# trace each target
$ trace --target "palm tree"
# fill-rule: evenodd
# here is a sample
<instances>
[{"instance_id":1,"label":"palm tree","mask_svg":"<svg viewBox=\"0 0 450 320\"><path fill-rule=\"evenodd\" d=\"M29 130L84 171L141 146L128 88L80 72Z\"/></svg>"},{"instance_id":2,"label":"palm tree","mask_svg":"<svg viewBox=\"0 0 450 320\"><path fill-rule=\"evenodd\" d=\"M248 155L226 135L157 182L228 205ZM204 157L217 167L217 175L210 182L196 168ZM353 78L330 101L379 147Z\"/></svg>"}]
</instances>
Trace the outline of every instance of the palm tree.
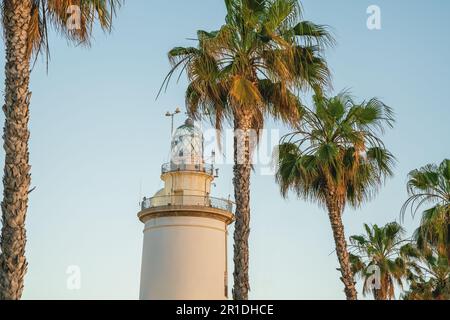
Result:
<instances>
[{"instance_id":1,"label":"palm tree","mask_svg":"<svg viewBox=\"0 0 450 320\"><path fill-rule=\"evenodd\" d=\"M353 249L350 255L350 260L352 264L352 270L355 276L360 276L363 281L363 295L371 292L376 300L390 300L395 298L395 284L397 283L400 288L403 288L403 281L412 267L410 261L411 243L403 238L405 232L400 224L393 222L381 227L375 224L371 227L365 223L364 226L366 234L350 236L350 248ZM379 277L379 279L375 279L375 286L373 282L375 277Z\"/></svg>"},{"instance_id":2,"label":"palm tree","mask_svg":"<svg viewBox=\"0 0 450 320\"><path fill-rule=\"evenodd\" d=\"M223 122L227 120L232 123L235 130L234 147L234 184L236 207L236 219L234 237L234 299L243 300L248 299L249 283L248 271L249 263L249 253L248 242L250 230L250 178L252 163L251 156L257 141L251 137L257 137L264 124L264 119L268 116L296 126L302 113L302 106L297 96L299 92L311 88L319 92L321 87L329 84L329 71L322 55L323 49L327 46L333 44L333 40L325 27L301 20L301 9L297 0L225 0L227 13L224 25L217 31L210 32L202 31L197 32L198 47L176 47L169 52L169 58L173 67L165 80L166 84L178 68L186 72L190 83L186 92L186 103L189 114L197 119L203 114L208 114L212 123L218 130L222 129Z\"/></svg>"},{"instance_id":3,"label":"palm tree","mask_svg":"<svg viewBox=\"0 0 450 320\"><path fill-rule=\"evenodd\" d=\"M416 238L419 248L425 249L430 246L437 248L440 256L447 256L450 264L450 164L450 160L446 159L438 166L433 164L429 164L419 169L409 172L409 180L407 184L408 190L410 196L401 209L403 217L409 207L414 216L424 205L432 205L432 207L424 210L422 214L421 224L415 233Z\"/></svg>"},{"instance_id":4,"label":"palm tree","mask_svg":"<svg viewBox=\"0 0 450 320\"><path fill-rule=\"evenodd\" d=\"M417 258L417 267L411 270L408 274L409 290L403 294L403 300L450 300L450 265L446 255L441 255L438 250L431 248L426 249L416 249L417 254L413 257Z\"/></svg>"},{"instance_id":5,"label":"palm tree","mask_svg":"<svg viewBox=\"0 0 450 320\"><path fill-rule=\"evenodd\" d=\"M337 255L340 265L341 279L345 286L346 299L356 299L357 295L342 220L342 215L347 204L353 207L358 207L373 197L386 177L392 175L392 168L395 160L393 156L385 147L379 136L384 130L385 125L392 127L394 121L391 109L376 98L357 104L348 93L342 92L338 96L330 98L314 96L314 110L308 110L303 119L304 125L294 132L284 136L281 140L276 178L284 198L291 189L301 198L315 202L327 208L335 242Z\"/></svg>"},{"instance_id":6,"label":"palm tree","mask_svg":"<svg viewBox=\"0 0 450 320\"><path fill-rule=\"evenodd\" d=\"M3 109L5 115L4 138L5 161L3 182L4 188L2 206L2 222L0 266L0 299L20 299L23 289L24 278L27 268L25 253L26 236L25 223L31 179L30 172L28 143L30 135L28 125L31 94L29 90L30 64L31 58L45 51L48 55L47 27L52 25L70 40L78 44L88 44L94 22L98 21L103 29L109 30L111 26L111 19L120 0L3 0L0 5L2 17L6 55L5 78L5 102ZM65 23L70 17L72 5L77 5L81 13L79 23L75 29Z\"/></svg>"}]
</instances>

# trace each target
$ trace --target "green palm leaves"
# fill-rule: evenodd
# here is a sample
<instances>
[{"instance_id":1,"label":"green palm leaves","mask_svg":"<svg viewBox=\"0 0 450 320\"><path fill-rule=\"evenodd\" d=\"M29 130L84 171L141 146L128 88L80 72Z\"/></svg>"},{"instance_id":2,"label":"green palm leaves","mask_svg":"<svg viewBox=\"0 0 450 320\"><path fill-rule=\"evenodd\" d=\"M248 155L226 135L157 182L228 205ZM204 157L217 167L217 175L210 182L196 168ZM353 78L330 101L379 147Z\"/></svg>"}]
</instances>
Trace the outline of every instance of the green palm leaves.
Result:
<instances>
[{"instance_id":1,"label":"green palm leaves","mask_svg":"<svg viewBox=\"0 0 450 320\"><path fill-rule=\"evenodd\" d=\"M419 247L426 248L430 245L437 247L440 255L446 255L450 259L450 235L449 231L450 225L450 160L446 159L439 166L430 164L409 173L409 180L407 186L410 197L405 203L402 209L403 216L410 207L411 214L415 214L424 207L431 205L431 207L424 209L420 226L416 231L416 237Z\"/></svg>"},{"instance_id":2,"label":"green palm leaves","mask_svg":"<svg viewBox=\"0 0 450 320\"><path fill-rule=\"evenodd\" d=\"M402 298L406 300L450 300L450 266L446 255L442 255L436 248L430 247L425 249L418 246L416 242L403 238L404 230L396 221L381 227L364 225L366 234L350 237L352 253L350 258L353 272L363 280L363 294L372 293L376 300L389 300L395 298L395 285L403 290L404 282L408 282L408 290L403 292Z\"/></svg>"},{"instance_id":3,"label":"green palm leaves","mask_svg":"<svg viewBox=\"0 0 450 320\"><path fill-rule=\"evenodd\" d=\"M413 265L410 261L411 244L403 239L404 230L397 222L393 222L381 227L376 225L370 226L366 224L364 226L366 234L350 237L351 249L352 253L350 258L354 274L363 279L363 294L372 293L375 299L380 300L389 300L395 298L395 285L397 284L402 289L404 281Z\"/></svg>"},{"instance_id":4,"label":"green palm leaves","mask_svg":"<svg viewBox=\"0 0 450 320\"><path fill-rule=\"evenodd\" d=\"M201 31L197 33L198 46L185 48L177 47L168 52L173 67L165 81L168 82L176 70L186 71L190 82L186 95L186 103L189 111L195 116L200 114L199 110L214 116L212 119L219 129L223 120L238 117L248 117L253 130L263 128L265 116L269 115L295 125L300 117L300 103L297 97L298 91L312 88L317 90L321 87L329 84L329 71L322 54L324 48L335 43L325 27L301 20L301 10L296 0L238 1L226 1L227 13L226 22L219 30L211 32Z\"/></svg>"},{"instance_id":5,"label":"green palm leaves","mask_svg":"<svg viewBox=\"0 0 450 320\"><path fill-rule=\"evenodd\" d=\"M316 96L314 100L314 110L307 111L304 116L304 125L298 130L283 137L279 150L279 168L277 174L277 180L284 196L290 189L302 198L325 204L328 195L332 193L337 197L341 198L342 202L357 207L374 195L386 177L393 174L392 170L395 160L393 156L385 147L379 136L383 131L385 126L391 127L394 121L392 110L377 99L372 99L358 104L345 92L333 98L323 98Z\"/></svg>"},{"instance_id":6,"label":"green palm leaves","mask_svg":"<svg viewBox=\"0 0 450 320\"><path fill-rule=\"evenodd\" d=\"M397 223L391 223L381 228L376 225L371 228L365 225L366 235L354 236L350 238L354 253L351 257L353 271L364 280L364 293L371 291L376 299L392 299L394 295L394 285L396 281L401 288L404 280L408 280L409 288L402 296L405 300L450 300L450 256L449 245L450 161L446 159L439 165L430 164L410 172L407 187L410 196L401 209L402 217L409 209L414 216L419 210L423 210L421 223L415 232L413 241L402 240L403 230ZM379 288L373 288L371 282L373 275L366 270L372 265L379 267L381 283ZM409 242L402 246L405 241Z\"/></svg>"},{"instance_id":7,"label":"green palm leaves","mask_svg":"<svg viewBox=\"0 0 450 320\"><path fill-rule=\"evenodd\" d=\"M435 249L425 250L427 251L418 250L416 268L410 270L408 276L409 286L409 290L403 295L403 299L408 300L450 300L450 267L447 256L439 254Z\"/></svg>"},{"instance_id":8,"label":"green palm leaves","mask_svg":"<svg viewBox=\"0 0 450 320\"><path fill-rule=\"evenodd\" d=\"M409 179L407 185L408 192L410 196L401 209L402 217L409 210L414 216L419 210L423 210L421 222L414 235L419 253L419 260L420 272L411 272L409 277L410 289L405 295L404 299L417 300L427 299L446 300L450 299L450 185L450 160L446 159L439 165L429 164L419 169L414 170L409 173Z\"/></svg>"}]
</instances>

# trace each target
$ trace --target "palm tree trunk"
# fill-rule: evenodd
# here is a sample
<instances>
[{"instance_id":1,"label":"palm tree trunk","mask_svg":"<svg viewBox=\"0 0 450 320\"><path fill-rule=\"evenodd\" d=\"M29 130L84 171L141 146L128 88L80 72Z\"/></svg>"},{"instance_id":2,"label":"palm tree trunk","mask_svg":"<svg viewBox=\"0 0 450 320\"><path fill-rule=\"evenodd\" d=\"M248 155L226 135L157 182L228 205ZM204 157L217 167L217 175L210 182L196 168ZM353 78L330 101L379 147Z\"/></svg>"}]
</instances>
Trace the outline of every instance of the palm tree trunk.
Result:
<instances>
[{"instance_id":1,"label":"palm tree trunk","mask_svg":"<svg viewBox=\"0 0 450 320\"><path fill-rule=\"evenodd\" d=\"M374 299L378 301L379 300L384 300L381 295L381 293L379 289L373 289L373 291Z\"/></svg>"},{"instance_id":2,"label":"palm tree trunk","mask_svg":"<svg viewBox=\"0 0 450 320\"><path fill-rule=\"evenodd\" d=\"M387 300L387 298L389 287L389 279L387 275L384 275L380 282L381 287L379 288L373 288L375 300Z\"/></svg>"},{"instance_id":3,"label":"palm tree trunk","mask_svg":"<svg viewBox=\"0 0 450 320\"><path fill-rule=\"evenodd\" d=\"M5 83L5 103L3 107L5 118L4 133L3 137L4 141L5 159L3 183L4 188L2 206L2 229L0 245L1 250L0 261L0 299L20 299L23 291L24 278L27 268L27 264L25 256L26 232L25 227L25 220L28 203L28 195L30 183L30 171L28 145L29 135L28 125L29 117L29 102L31 95L28 88L30 72L29 58L27 54L27 37L31 14L31 0L9 0L3 2L5 44L6 50Z\"/></svg>"},{"instance_id":4,"label":"palm tree trunk","mask_svg":"<svg viewBox=\"0 0 450 320\"><path fill-rule=\"evenodd\" d=\"M234 166L233 171L234 175L233 179L236 208L235 214L234 249L234 278L233 299L238 300L248 300L248 293L250 289L249 280L249 244L248 242L250 230L250 186L251 164L250 122L250 120L243 117L235 117L234 154Z\"/></svg>"},{"instance_id":5,"label":"palm tree trunk","mask_svg":"<svg viewBox=\"0 0 450 320\"><path fill-rule=\"evenodd\" d=\"M450 212L447 212L447 218L446 216L447 224L447 231L446 248L446 252L448 265L450 268Z\"/></svg>"},{"instance_id":6,"label":"palm tree trunk","mask_svg":"<svg viewBox=\"0 0 450 320\"><path fill-rule=\"evenodd\" d=\"M357 300L357 292L355 286L354 278L350 263L349 254L347 248L347 244L344 231L344 228L341 217L343 209L343 203L336 198L334 193L330 193L327 200L327 205L329 213L329 217L335 242L337 256L340 264L341 280L344 284L345 288L345 292L347 300Z\"/></svg>"},{"instance_id":7,"label":"palm tree trunk","mask_svg":"<svg viewBox=\"0 0 450 320\"><path fill-rule=\"evenodd\" d=\"M447 245L447 261L449 268L450 266L450 246L448 243Z\"/></svg>"}]
</instances>

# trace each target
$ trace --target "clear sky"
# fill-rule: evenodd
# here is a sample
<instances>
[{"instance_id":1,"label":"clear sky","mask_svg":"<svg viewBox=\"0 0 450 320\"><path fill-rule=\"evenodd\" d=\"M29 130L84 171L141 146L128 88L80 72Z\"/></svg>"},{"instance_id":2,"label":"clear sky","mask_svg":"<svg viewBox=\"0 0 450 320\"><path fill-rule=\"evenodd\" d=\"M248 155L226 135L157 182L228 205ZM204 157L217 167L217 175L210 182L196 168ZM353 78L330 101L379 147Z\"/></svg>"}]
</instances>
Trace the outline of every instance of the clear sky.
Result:
<instances>
[{"instance_id":1,"label":"clear sky","mask_svg":"<svg viewBox=\"0 0 450 320\"><path fill-rule=\"evenodd\" d=\"M27 221L29 270L26 278L24 298L29 299L111 299L138 299L143 226L136 217L139 198L144 195L150 196L160 188L160 165L168 159L170 123L163 113L178 106L183 107L185 80L175 83L155 102L155 96L169 67L166 54L170 48L191 43L197 29L215 29L224 22L223 0L166 1L128 0L116 19L114 31L109 37L98 31L91 50L69 46L59 35L51 35L51 59L47 75L44 61L40 59L32 75L31 142L32 185L38 187L31 195ZM446 0L417 1L403 0L304 0L305 19L332 26L339 45L326 53L334 75L335 91L349 87L358 98L378 97L395 109L398 121L394 130L388 132L384 140L398 159L395 178L389 181L375 200L358 211L346 210L344 217L347 236L362 232L363 222L383 224L398 219L400 208L406 197L406 175L411 169L450 157L448 137L450 136L448 94L450 86L449 41L450 2ZM252 299L344 299L328 216L323 209L291 197L287 201L282 199L272 176L261 175L258 167L252 179L251 209L252 213L250 248L251 252L250 278ZM214 194L226 197L232 193L231 165L222 165ZM382 29L371 31L366 27L368 5L378 5L381 9ZM66 269L72 265L79 266L81 271L81 290L68 290ZM418 222L407 218L406 226L410 234ZM284 129L278 124L270 123L268 127ZM179 116L175 123L180 124L183 119ZM229 245L232 249L232 228Z\"/></svg>"}]
</instances>

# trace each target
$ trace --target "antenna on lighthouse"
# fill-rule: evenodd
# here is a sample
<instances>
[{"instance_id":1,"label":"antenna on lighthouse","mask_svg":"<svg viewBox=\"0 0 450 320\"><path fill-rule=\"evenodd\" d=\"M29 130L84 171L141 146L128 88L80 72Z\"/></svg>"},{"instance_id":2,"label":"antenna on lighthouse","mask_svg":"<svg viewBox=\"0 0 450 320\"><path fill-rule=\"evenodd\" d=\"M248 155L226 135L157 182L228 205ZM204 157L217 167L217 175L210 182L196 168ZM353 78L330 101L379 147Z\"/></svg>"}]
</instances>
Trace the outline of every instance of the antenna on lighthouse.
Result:
<instances>
[{"instance_id":1,"label":"antenna on lighthouse","mask_svg":"<svg viewBox=\"0 0 450 320\"><path fill-rule=\"evenodd\" d=\"M214 178L218 178L219 176L218 171L219 173L219 169L215 167L216 161L215 163L215 159L216 153L214 148L211 153L211 159L212 169L212 173L214 176Z\"/></svg>"},{"instance_id":2,"label":"antenna on lighthouse","mask_svg":"<svg viewBox=\"0 0 450 320\"><path fill-rule=\"evenodd\" d=\"M215 156L216 154L214 148L211 152L211 163L213 166L214 168L215 166Z\"/></svg>"},{"instance_id":3,"label":"antenna on lighthouse","mask_svg":"<svg viewBox=\"0 0 450 320\"><path fill-rule=\"evenodd\" d=\"M174 129L174 116L180 113L181 113L181 111L179 107L177 107L174 112L171 112L167 111L165 115L167 117L171 117L171 136L173 135Z\"/></svg>"}]
</instances>

